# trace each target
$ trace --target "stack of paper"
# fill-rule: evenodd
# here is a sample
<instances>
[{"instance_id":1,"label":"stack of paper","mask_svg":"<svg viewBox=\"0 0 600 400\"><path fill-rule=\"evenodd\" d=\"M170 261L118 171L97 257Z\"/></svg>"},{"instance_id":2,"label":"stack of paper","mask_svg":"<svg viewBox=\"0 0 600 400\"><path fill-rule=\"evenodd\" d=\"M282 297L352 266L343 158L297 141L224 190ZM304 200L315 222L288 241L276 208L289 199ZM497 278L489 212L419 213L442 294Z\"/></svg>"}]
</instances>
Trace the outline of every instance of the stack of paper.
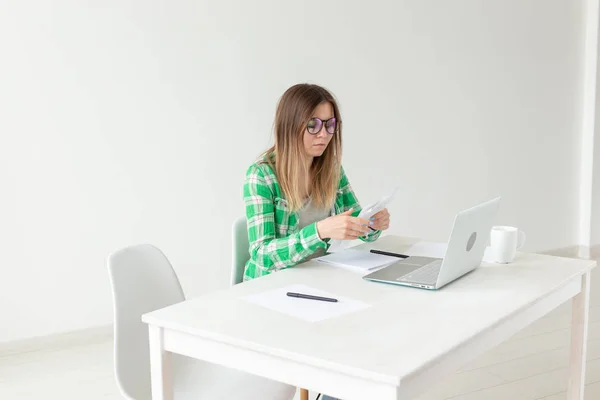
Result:
<instances>
[{"instance_id":1,"label":"stack of paper","mask_svg":"<svg viewBox=\"0 0 600 400\"><path fill-rule=\"evenodd\" d=\"M346 250L326 255L315 259L317 261L357 272L368 273L378 269L382 268L400 260L400 258L371 253L365 250L350 249L346 249Z\"/></svg>"}]
</instances>

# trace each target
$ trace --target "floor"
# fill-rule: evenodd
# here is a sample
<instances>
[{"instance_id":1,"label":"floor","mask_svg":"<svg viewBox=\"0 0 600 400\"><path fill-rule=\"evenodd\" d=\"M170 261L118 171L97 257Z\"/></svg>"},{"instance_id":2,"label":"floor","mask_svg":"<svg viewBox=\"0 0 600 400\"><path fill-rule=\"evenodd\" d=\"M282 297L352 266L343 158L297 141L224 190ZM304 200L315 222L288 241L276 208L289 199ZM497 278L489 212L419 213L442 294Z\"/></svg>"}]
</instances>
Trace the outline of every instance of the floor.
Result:
<instances>
[{"instance_id":1,"label":"floor","mask_svg":"<svg viewBox=\"0 0 600 400\"><path fill-rule=\"evenodd\" d=\"M478 358L444 381L440 382L416 400L521 400L559 400L566 399L567 372L569 344L570 306L565 304L491 351ZM58 347L11 354L0 352L0 399L21 400L55 399L69 400L121 399L113 377L112 364L112 342L109 335L98 335L93 340L73 342ZM600 399L600 273L595 273L592 282L586 385L586 400Z\"/></svg>"}]
</instances>

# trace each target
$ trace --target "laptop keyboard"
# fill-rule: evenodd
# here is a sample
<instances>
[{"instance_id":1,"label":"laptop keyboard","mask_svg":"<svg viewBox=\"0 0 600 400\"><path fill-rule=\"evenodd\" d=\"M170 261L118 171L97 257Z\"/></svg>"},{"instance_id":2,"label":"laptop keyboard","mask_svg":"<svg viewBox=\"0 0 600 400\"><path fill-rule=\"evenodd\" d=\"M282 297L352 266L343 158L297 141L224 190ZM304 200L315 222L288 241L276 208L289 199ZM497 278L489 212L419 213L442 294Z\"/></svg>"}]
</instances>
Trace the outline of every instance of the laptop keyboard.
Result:
<instances>
[{"instance_id":1,"label":"laptop keyboard","mask_svg":"<svg viewBox=\"0 0 600 400\"><path fill-rule=\"evenodd\" d=\"M398 281L407 282L411 282L423 284L433 285L436 283L442 263L442 260L436 260L412 272L397 279Z\"/></svg>"}]
</instances>

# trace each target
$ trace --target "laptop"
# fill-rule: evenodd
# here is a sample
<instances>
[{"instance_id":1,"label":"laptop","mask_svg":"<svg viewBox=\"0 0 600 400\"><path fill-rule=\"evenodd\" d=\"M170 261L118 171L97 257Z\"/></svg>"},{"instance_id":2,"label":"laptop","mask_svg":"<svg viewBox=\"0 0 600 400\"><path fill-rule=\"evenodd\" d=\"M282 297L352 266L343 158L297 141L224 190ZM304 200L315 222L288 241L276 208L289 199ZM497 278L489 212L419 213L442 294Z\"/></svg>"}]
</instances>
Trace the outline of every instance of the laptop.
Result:
<instances>
[{"instance_id":1,"label":"laptop","mask_svg":"<svg viewBox=\"0 0 600 400\"><path fill-rule=\"evenodd\" d=\"M500 197L499 197L458 213L455 218L453 227L445 254L443 258L438 258L411 256L365 276L363 278L370 281L400 285L432 290L436 290L472 271L481 264L485 250L488 244L491 230L499 207Z\"/></svg>"}]
</instances>

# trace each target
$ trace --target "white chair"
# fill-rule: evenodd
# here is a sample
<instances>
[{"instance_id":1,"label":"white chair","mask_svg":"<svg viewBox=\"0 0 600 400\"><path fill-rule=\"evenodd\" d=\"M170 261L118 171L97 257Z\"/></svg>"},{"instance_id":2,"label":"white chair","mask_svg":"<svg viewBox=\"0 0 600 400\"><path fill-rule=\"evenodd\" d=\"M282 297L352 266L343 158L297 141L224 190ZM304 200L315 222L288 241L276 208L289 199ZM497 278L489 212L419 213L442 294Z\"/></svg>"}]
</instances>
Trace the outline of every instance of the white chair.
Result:
<instances>
[{"instance_id":1,"label":"white chair","mask_svg":"<svg viewBox=\"0 0 600 400\"><path fill-rule=\"evenodd\" d=\"M234 221L232 229L232 244L233 242L232 254L231 286L241 283L243 279L243 275L246 263L250 257L249 250L249 245L246 218L244 217L240 217Z\"/></svg>"},{"instance_id":2,"label":"white chair","mask_svg":"<svg viewBox=\"0 0 600 400\"><path fill-rule=\"evenodd\" d=\"M124 397L133 400L151 400L151 387L148 328L141 320L142 314L186 300L184 294L176 274L168 260L160 250L151 245L138 245L119 250L108 257L108 266L113 295L114 311L114 345L115 371L117 383ZM172 354L173 375L175 395L174 400L189 399L253 400L258 399L281 400L291 400L296 392L294 387L243 372L196 360L183 356Z\"/></svg>"}]
</instances>

